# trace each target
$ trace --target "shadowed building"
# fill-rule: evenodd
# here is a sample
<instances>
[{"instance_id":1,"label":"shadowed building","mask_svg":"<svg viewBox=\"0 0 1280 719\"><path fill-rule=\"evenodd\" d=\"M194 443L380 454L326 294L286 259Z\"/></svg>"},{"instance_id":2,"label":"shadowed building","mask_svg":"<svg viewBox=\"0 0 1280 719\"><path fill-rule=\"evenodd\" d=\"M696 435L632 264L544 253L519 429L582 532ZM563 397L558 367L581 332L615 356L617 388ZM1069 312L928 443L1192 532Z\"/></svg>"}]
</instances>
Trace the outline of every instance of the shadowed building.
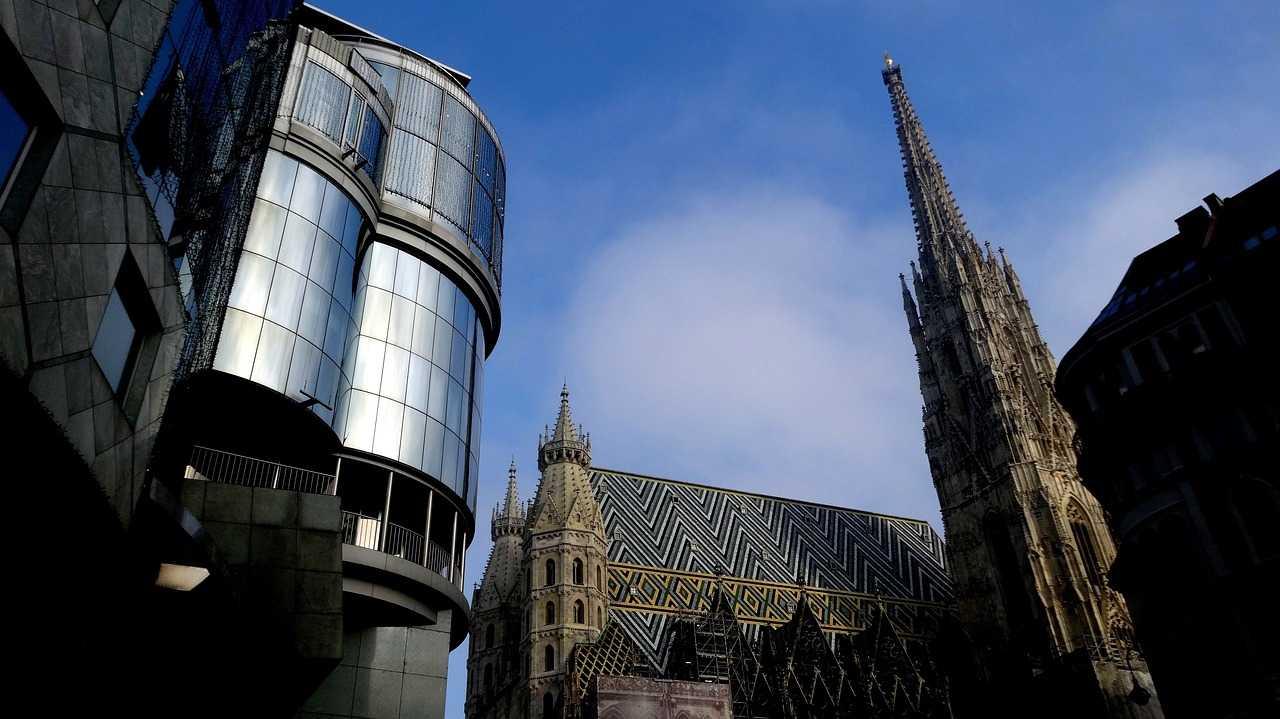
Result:
<instances>
[{"instance_id":1,"label":"shadowed building","mask_svg":"<svg viewBox=\"0 0 1280 719\"><path fill-rule=\"evenodd\" d=\"M1119 546L1112 579L1128 599L1169 717L1273 717L1280 706L1280 665L1276 658L1280 623L1275 619L1274 596L1280 569L1280 388L1275 369L1280 362L1280 332L1275 315L1275 279L1280 269L1280 177L1278 171L1224 200L1214 195L1176 220L1177 234L1134 258L1110 301L1063 361L1057 376L1058 394L1075 419L1081 476L1106 508Z\"/></svg>"},{"instance_id":2,"label":"shadowed building","mask_svg":"<svg viewBox=\"0 0 1280 719\"><path fill-rule=\"evenodd\" d=\"M919 265L913 263L911 283L902 277L902 296L919 369L926 451L945 526L948 566L955 590L959 620L973 640L981 664L990 672L992 709L1009 712L1051 696L1042 716L1161 716L1123 598L1106 579L1115 552L1102 508L1080 479L1071 445L1075 428L1053 393L1054 360L1039 332L1016 272L1008 260L980 247L966 225L905 89L900 68L886 55L882 76L892 105L917 239Z\"/></svg>"}]
</instances>

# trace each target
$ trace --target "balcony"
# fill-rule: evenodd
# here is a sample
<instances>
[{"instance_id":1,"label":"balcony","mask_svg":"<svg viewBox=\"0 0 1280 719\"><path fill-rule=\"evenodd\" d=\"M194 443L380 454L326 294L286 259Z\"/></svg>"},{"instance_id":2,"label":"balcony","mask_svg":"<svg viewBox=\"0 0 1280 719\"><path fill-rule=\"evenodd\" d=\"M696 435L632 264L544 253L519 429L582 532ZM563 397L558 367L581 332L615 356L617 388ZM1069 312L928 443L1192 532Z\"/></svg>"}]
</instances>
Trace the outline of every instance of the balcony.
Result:
<instances>
[{"instance_id":1,"label":"balcony","mask_svg":"<svg viewBox=\"0 0 1280 719\"><path fill-rule=\"evenodd\" d=\"M343 544L394 556L432 571L460 589L464 578L463 557L459 550L466 545L466 534L459 534L456 511L407 478L385 470L374 470L350 459L339 465L339 473L330 474L197 445L193 447L183 478L255 488L342 497L340 533ZM395 521L384 521L381 517L410 517L415 509L419 510L425 531L446 541L440 542ZM437 518L434 533L428 516ZM339 492L340 477L344 490Z\"/></svg>"},{"instance_id":2,"label":"balcony","mask_svg":"<svg viewBox=\"0 0 1280 719\"><path fill-rule=\"evenodd\" d=\"M343 510L341 524L341 535L343 543L385 553L423 566L447 578L450 574L450 553L448 549L433 541L428 540L420 533L391 522L384 523L378 518Z\"/></svg>"},{"instance_id":3,"label":"balcony","mask_svg":"<svg viewBox=\"0 0 1280 719\"><path fill-rule=\"evenodd\" d=\"M193 450L184 475L185 479L196 479L256 488L266 488L313 494L335 495L337 487L336 475L319 472L196 445Z\"/></svg>"}]
</instances>

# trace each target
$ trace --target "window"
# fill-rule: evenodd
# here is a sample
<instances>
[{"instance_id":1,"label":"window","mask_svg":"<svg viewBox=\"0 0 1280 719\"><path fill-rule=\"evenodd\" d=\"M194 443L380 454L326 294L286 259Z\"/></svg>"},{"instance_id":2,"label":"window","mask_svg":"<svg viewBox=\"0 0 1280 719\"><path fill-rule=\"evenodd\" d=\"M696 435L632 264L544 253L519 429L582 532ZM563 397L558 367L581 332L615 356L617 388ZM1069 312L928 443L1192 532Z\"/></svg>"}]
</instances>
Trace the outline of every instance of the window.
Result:
<instances>
[{"instance_id":1,"label":"window","mask_svg":"<svg viewBox=\"0 0 1280 719\"><path fill-rule=\"evenodd\" d=\"M601 629L603 628L603 611L601 607L597 607L597 627Z\"/></svg>"},{"instance_id":2,"label":"window","mask_svg":"<svg viewBox=\"0 0 1280 719\"><path fill-rule=\"evenodd\" d=\"M486 628L485 637L485 648L490 649L494 646L494 626L490 625Z\"/></svg>"},{"instance_id":3,"label":"window","mask_svg":"<svg viewBox=\"0 0 1280 719\"><path fill-rule=\"evenodd\" d=\"M582 560L574 558L572 566L573 578L573 583L576 585L584 585L584 566Z\"/></svg>"},{"instance_id":4,"label":"window","mask_svg":"<svg viewBox=\"0 0 1280 719\"><path fill-rule=\"evenodd\" d=\"M576 624L585 624L586 622L584 605L581 600L576 600L574 608L574 619Z\"/></svg>"},{"instance_id":5,"label":"window","mask_svg":"<svg viewBox=\"0 0 1280 719\"><path fill-rule=\"evenodd\" d=\"M601 571L600 567L598 565L595 569L595 585L598 590L602 590Z\"/></svg>"},{"instance_id":6,"label":"window","mask_svg":"<svg viewBox=\"0 0 1280 719\"><path fill-rule=\"evenodd\" d=\"M544 586L550 586L556 583L556 567L554 559L547 559L545 566L545 582Z\"/></svg>"},{"instance_id":7,"label":"window","mask_svg":"<svg viewBox=\"0 0 1280 719\"><path fill-rule=\"evenodd\" d=\"M132 422L140 410L145 392L159 346L161 324L145 282L134 260L132 252L126 252L121 260L112 291L106 297L90 351L125 414ZM139 382L130 381L138 376Z\"/></svg>"},{"instance_id":8,"label":"window","mask_svg":"<svg viewBox=\"0 0 1280 719\"><path fill-rule=\"evenodd\" d=\"M552 625L556 623L556 610L555 603L548 601L545 606L545 625Z\"/></svg>"},{"instance_id":9,"label":"window","mask_svg":"<svg viewBox=\"0 0 1280 719\"><path fill-rule=\"evenodd\" d=\"M0 187L6 185L9 178L18 161L31 130L29 123L19 114L6 93L0 90Z\"/></svg>"},{"instance_id":10,"label":"window","mask_svg":"<svg viewBox=\"0 0 1280 719\"><path fill-rule=\"evenodd\" d=\"M109 383L116 391L120 390L128 362L134 350L137 337L136 327L124 305L118 289L113 289L100 322L93 346L93 354Z\"/></svg>"},{"instance_id":11,"label":"window","mask_svg":"<svg viewBox=\"0 0 1280 719\"><path fill-rule=\"evenodd\" d=\"M1071 521L1072 533L1078 547L1081 559L1084 564L1087 575L1092 585L1099 587L1103 584L1100 572L1100 566L1095 546L1092 540L1092 536L1083 521Z\"/></svg>"},{"instance_id":12,"label":"window","mask_svg":"<svg viewBox=\"0 0 1280 719\"><path fill-rule=\"evenodd\" d=\"M484 675L483 686L486 692L487 691L491 690L493 682L493 667L491 664L487 664L484 669Z\"/></svg>"},{"instance_id":13,"label":"window","mask_svg":"<svg viewBox=\"0 0 1280 719\"><path fill-rule=\"evenodd\" d=\"M544 671L554 671L555 667L555 650L551 645L547 645L544 650Z\"/></svg>"},{"instance_id":14,"label":"window","mask_svg":"<svg viewBox=\"0 0 1280 719\"><path fill-rule=\"evenodd\" d=\"M551 692L544 693L543 702L543 717L545 718L552 717L554 713L554 698ZM552 651L548 646L548 652Z\"/></svg>"}]
</instances>

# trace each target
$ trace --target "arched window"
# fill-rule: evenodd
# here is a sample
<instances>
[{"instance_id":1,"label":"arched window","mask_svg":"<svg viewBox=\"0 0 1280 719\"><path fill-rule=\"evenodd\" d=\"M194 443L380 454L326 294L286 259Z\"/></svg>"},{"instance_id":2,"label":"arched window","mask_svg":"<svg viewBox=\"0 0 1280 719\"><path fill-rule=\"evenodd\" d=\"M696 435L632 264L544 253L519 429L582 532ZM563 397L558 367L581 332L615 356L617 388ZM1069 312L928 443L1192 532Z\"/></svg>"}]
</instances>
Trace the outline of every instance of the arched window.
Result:
<instances>
[{"instance_id":1,"label":"arched window","mask_svg":"<svg viewBox=\"0 0 1280 719\"><path fill-rule=\"evenodd\" d=\"M597 607L597 627L603 629L603 611L601 607Z\"/></svg>"},{"instance_id":2,"label":"arched window","mask_svg":"<svg viewBox=\"0 0 1280 719\"><path fill-rule=\"evenodd\" d=\"M543 717L548 718L552 717L554 713L554 698L551 692L544 693L543 702Z\"/></svg>"},{"instance_id":3,"label":"arched window","mask_svg":"<svg viewBox=\"0 0 1280 719\"><path fill-rule=\"evenodd\" d=\"M545 571L546 575L545 580L545 586L550 586L556 583L556 565L554 559L546 559Z\"/></svg>"},{"instance_id":4,"label":"arched window","mask_svg":"<svg viewBox=\"0 0 1280 719\"><path fill-rule=\"evenodd\" d=\"M601 568L598 566L596 566L595 571L595 585L598 590L602 590L601 573Z\"/></svg>"},{"instance_id":5,"label":"arched window","mask_svg":"<svg viewBox=\"0 0 1280 719\"><path fill-rule=\"evenodd\" d=\"M554 671L555 667L555 651L552 645L548 644L544 649L544 671Z\"/></svg>"},{"instance_id":6,"label":"arched window","mask_svg":"<svg viewBox=\"0 0 1280 719\"><path fill-rule=\"evenodd\" d=\"M992 513L983 520L983 531L996 573L997 584L1013 638L1035 656L1041 655L1045 649L1035 618L1023 576L1022 567L1010 536L1007 524L1000 516Z\"/></svg>"},{"instance_id":7,"label":"arched window","mask_svg":"<svg viewBox=\"0 0 1280 719\"><path fill-rule=\"evenodd\" d=\"M556 607L554 602L548 601L545 606L545 625L552 625L556 623Z\"/></svg>"},{"instance_id":8,"label":"arched window","mask_svg":"<svg viewBox=\"0 0 1280 719\"><path fill-rule=\"evenodd\" d=\"M575 601L574 609L575 623L580 624L586 624L585 611L584 603L580 600Z\"/></svg>"},{"instance_id":9,"label":"arched window","mask_svg":"<svg viewBox=\"0 0 1280 719\"><path fill-rule=\"evenodd\" d=\"M584 567L583 563L580 559L574 558L572 565L572 571L573 583L576 585L583 585L585 581L584 576Z\"/></svg>"},{"instance_id":10,"label":"arched window","mask_svg":"<svg viewBox=\"0 0 1280 719\"><path fill-rule=\"evenodd\" d=\"M494 625L490 625L486 628L485 637L485 649L492 649L494 642Z\"/></svg>"},{"instance_id":11,"label":"arched window","mask_svg":"<svg viewBox=\"0 0 1280 719\"><path fill-rule=\"evenodd\" d=\"M531 567L526 567L526 580L527 590L531 590L533 585L532 584L532 576Z\"/></svg>"},{"instance_id":12,"label":"arched window","mask_svg":"<svg viewBox=\"0 0 1280 719\"><path fill-rule=\"evenodd\" d=\"M484 668L484 675L483 686L485 691L488 691L492 689L493 679L493 666L490 664L486 664Z\"/></svg>"},{"instance_id":13,"label":"arched window","mask_svg":"<svg viewBox=\"0 0 1280 719\"><path fill-rule=\"evenodd\" d=\"M1101 570L1098 557L1091 533L1082 518L1071 520L1071 530L1076 543L1090 583L1095 586L1102 586Z\"/></svg>"}]
</instances>

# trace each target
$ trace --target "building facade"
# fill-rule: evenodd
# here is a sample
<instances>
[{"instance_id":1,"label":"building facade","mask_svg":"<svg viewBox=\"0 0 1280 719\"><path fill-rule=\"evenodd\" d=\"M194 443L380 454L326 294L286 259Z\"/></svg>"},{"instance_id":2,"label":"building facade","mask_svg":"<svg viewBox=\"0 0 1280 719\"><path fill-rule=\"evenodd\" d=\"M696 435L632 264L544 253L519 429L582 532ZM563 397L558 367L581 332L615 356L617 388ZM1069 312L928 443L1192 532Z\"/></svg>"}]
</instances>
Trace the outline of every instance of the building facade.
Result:
<instances>
[{"instance_id":1,"label":"building facade","mask_svg":"<svg viewBox=\"0 0 1280 719\"><path fill-rule=\"evenodd\" d=\"M12 710L19 713L81 713L112 703L122 689L135 686L134 672L154 669L145 659L155 645L133 628L149 619L160 568L131 539L149 457L166 403L184 325L176 274L166 260L166 248L150 205L121 148L151 55L160 43L171 3L122 0L98 3L10 2L0 5L0 52L5 68L0 81L0 414L12 536L19 539L10 569L14 581L31 589L10 595L16 605L11 642L24 648L15 683L26 697L50 701L25 712L20 697ZM69 691L62 670L70 658L95 670L81 673L75 691ZM136 703L151 707L160 689L140 694Z\"/></svg>"},{"instance_id":2,"label":"building facade","mask_svg":"<svg viewBox=\"0 0 1280 719\"><path fill-rule=\"evenodd\" d=\"M900 275L903 301L916 354L922 394L925 446L945 525L947 555L959 616L993 685L1002 688L991 697L1015 707L1048 692L1054 699L1045 716L1161 716L1123 597L1111 587L1107 574L1116 553L1102 508L1080 479L1072 446L1074 426L1053 393L1054 360L1040 335L1018 277L1008 259L979 246L966 225L906 91L900 68L887 55L882 75L893 110L918 245L919 265L913 262L911 283Z\"/></svg>"},{"instance_id":3,"label":"building facade","mask_svg":"<svg viewBox=\"0 0 1280 719\"><path fill-rule=\"evenodd\" d=\"M963 639L956 636L941 542L928 523L590 467L590 439L573 423L566 390L554 428L539 441L540 484L530 506L521 508L513 467L504 501L494 512L492 553L473 599L466 712L468 717L622 717L658 701L673 715L759 717L952 717L952 676L964 678L969 669ZM913 688L899 696L894 686Z\"/></svg>"},{"instance_id":4,"label":"building facade","mask_svg":"<svg viewBox=\"0 0 1280 719\"><path fill-rule=\"evenodd\" d=\"M0 51L11 61L0 91L4 186L0 201L0 371L12 457L35 457L49 481L24 484L40 522L21 537L46 537L32 567L39 647L33 666L56 667L71 656L94 665L80 694L59 691L66 714L87 706L144 716L175 711L198 716L443 716L448 653L467 636L466 550L473 536L484 365L499 336L506 163L495 129L468 92L468 75L295 0L22 2L0 6Z\"/></svg>"},{"instance_id":5,"label":"building facade","mask_svg":"<svg viewBox=\"0 0 1280 719\"><path fill-rule=\"evenodd\" d=\"M1210 194L1204 204L1178 218L1176 235L1134 258L1115 293L1088 330L1064 358L1057 377L1058 396L1076 420L1080 473L1107 511L1119 546L1113 577L1131 607L1166 711L1170 717L1272 717L1280 706L1280 668L1273 650L1280 638L1271 606L1280 565L1280 456L1280 384L1273 369L1280 360L1280 337L1274 317L1273 279L1280 267L1280 172L1276 172L1225 200Z\"/></svg>"}]
</instances>

